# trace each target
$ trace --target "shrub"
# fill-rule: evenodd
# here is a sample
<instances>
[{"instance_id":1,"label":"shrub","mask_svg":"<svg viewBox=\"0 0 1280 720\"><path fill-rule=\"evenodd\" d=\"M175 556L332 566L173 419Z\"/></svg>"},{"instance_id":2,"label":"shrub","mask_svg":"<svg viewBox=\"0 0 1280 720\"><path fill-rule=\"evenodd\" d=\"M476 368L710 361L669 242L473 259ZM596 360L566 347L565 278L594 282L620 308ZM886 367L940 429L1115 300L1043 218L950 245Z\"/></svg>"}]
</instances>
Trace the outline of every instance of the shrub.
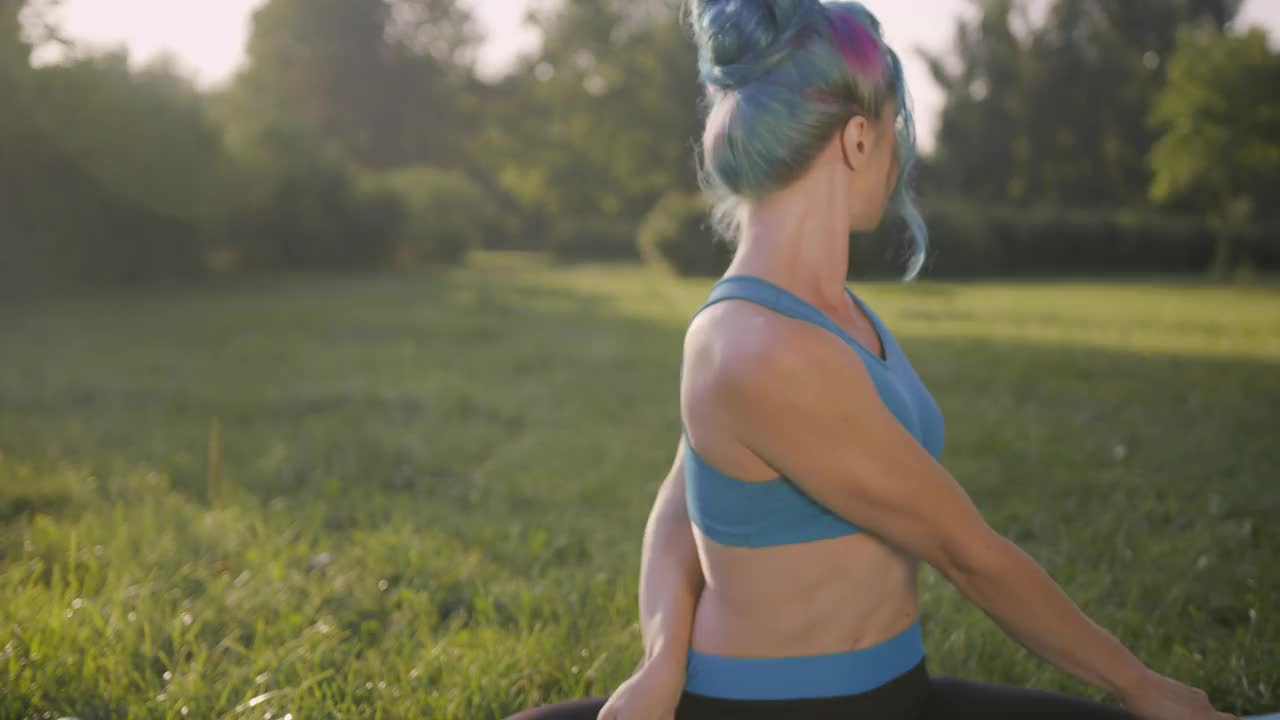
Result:
<instances>
[{"instance_id":1,"label":"shrub","mask_svg":"<svg viewBox=\"0 0 1280 720\"><path fill-rule=\"evenodd\" d=\"M366 178L371 186L394 192L406 207L406 220L396 237L394 254L399 262L406 264L429 263L456 263L464 261L468 249L494 245L493 236L504 234L503 213L495 212L492 200L482 188L463 173L420 166L379 173Z\"/></svg>"},{"instance_id":2,"label":"shrub","mask_svg":"<svg viewBox=\"0 0 1280 720\"><path fill-rule=\"evenodd\" d=\"M1241 242L1245 256L1255 269L1271 271L1280 271L1280 222L1275 220L1250 226L1245 232Z\"/></svg>"},{"instance_id":3,"label":"shrub","mask_svg":"<svg viewBox=\"0 0 1280 720\"><path fill-rule=\"evenodd\" d=\"M941 203L924 209L930 236L929 255L922 276L927 277L1076 276L1134 273L1198 273L1206 271L1213 256L1214 234L1205 218L1126 210L1082 210L1039 208L976 208L970 205ZM889 277L900 276L905 268L905 244L891 222L888 227L851 241L851 268L859 274ZM1259 267L1266 267L1277 243L1261 224L1241 231L1241 244L1253 256Z\"/></svg>"},{"instance_id":4,"label":"shrub","mask_svg":"<svg viewBox=\"0 0 1280 720\"><path fill-rule=\"evenodd\" d=\"M305 172L291 172L280 179L265 201L236 224L248 242L245 251L246 264L252 267L276 270L317 270L368 269L383 264L391 256L393 238L403 223L404 210L398 197L389 193L358 188L350 172L338 167L324 165Z\"/></svg>"},{"instance_id":5,"label":"shrub","mask_svg":"<svg viewBox=\"0 0 1280 720\"><path fill-rule=\"evenodd\" d=\"M266 129L249 149L245 177L252 186L244 203L221 224L226 246L234 247L241 266L271 270L335 270L368 269L387 264L393 250L393 241L404 221L405 210L398 196L381 188L364 186L333 148L310 133L295 127L277 126Z\"/></svg>"},{"instance_id":6,"label":"shrub","mask_svg":"<svg viewBox=\"0 0 1280 720\"><path fill-rule=\"evenodd\" d=\"M13 189L0 195L0 296L60 291L72 288L99 288L175 284L197 279L202 273L202 230L193 222L142 207L117 194L82 169L38 132L23 136L21 163L0 166L0 185Z\"/></svg>"},{"instance_id":7,"label":"shrub","mask_svg":"<svg viewBox=\"0 0 1280 720\"><path fill-rule=\"evenodd\" d=\"M713 276L723 274L732 259L731 249L715 235L710 226L708 205L700 195L673 192L664 195L644 219L639 231L637 241L640 256L649 264L664 267L680 275L698 275Z\"/></svg>"},{"instance_id":8,"label":"shrub","mask_svg":"<svg viewBox=\"0 0 1280 720\"><path fill-rule=\"evenodd\" d=\"M591 261L596 260L619 261L634 261L639 259L633 228L627 223L611 218L576 218L558 221L551 232L549 251L555 259L563 261Z\"/></svg>"}]
</instances>

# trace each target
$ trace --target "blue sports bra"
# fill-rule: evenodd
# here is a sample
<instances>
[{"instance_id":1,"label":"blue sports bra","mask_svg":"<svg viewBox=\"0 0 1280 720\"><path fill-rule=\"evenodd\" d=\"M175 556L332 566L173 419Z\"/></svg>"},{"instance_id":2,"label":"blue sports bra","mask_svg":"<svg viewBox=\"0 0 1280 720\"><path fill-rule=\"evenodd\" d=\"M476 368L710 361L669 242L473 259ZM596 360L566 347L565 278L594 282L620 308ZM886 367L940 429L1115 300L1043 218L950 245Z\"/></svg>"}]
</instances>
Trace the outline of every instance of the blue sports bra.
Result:
<instances>
[{"instance_id":1,"label":"blue sports bra","mask_svg":"<svg viewBox=\"0 0 1280 720\"><path fill-rule=\"evenodd\" d=\"M746 482L721 472L697 455L685 432L683 438L686 454L684 473L688 516L704 535L721 544L748 547L774 546L828 539L861 532L861 528L820 505L784 476L761 482ZM864 363L885 406L926 450L937 458L943 449L944 423L940 409L908 361L895 339L878 317L846 286L851 299L864 311L878 333L886 357L873 354L817 308L783 288L758 276L738 274L723 278L713 286L708 300L689 320L711 305L731 298L753 302L790 317L815 324L836 334L855 350Z\"/></svg>"}]
</instances>

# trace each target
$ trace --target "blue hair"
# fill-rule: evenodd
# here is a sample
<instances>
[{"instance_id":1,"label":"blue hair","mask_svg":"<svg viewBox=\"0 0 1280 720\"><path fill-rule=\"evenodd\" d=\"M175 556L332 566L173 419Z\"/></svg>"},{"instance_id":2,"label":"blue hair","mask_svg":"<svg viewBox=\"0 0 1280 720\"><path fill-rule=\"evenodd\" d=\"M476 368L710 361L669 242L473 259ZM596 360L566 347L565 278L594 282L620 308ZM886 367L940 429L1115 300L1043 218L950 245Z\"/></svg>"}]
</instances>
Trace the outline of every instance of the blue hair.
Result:
<instances>
[{"instance_id":1,"label":"blue hair","mask_svg":"<svg viewBox=\"0 0 1280 720\"><path fill-rule=\"evenodd\" d=\"M707 92L704 100L707 116L698 168L702 188L713 199L713 223L729 243L736 243L739 211L744 200L774 192L796 179L851 116L880 118L890 98L896 100L898 174L890 204L905 221L915 246L904 280L909 282L917 277L928 251L927 229L908 186L917 153L914 120L900 59L883 41L879 20L860 3L811 0L690 0L689 19L699 51L699 71Z\"/></svg>"}]
</instances>

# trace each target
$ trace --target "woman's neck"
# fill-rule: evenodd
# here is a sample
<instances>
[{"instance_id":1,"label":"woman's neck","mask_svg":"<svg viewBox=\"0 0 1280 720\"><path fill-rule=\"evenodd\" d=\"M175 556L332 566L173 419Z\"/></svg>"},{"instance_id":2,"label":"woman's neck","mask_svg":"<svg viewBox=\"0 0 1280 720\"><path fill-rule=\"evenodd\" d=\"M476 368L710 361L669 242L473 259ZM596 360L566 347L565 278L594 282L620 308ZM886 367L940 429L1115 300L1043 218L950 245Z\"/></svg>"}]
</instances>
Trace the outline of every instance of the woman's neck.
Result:
<instances>
[{"instance_id":1,"label":"woman's neck","mask_svg":"<svg viewBox=\"0 0 1280 720\"><path fill-rule=\"evenodd\" d=\"M846 189L840 178L813 176L803 177L784 190L747 205L743 210L738 248L728 272L758 275L787 289L819 308L843 309L847 304L845 293L849 264L849 212Z\"/></svg>"}]
</instances>

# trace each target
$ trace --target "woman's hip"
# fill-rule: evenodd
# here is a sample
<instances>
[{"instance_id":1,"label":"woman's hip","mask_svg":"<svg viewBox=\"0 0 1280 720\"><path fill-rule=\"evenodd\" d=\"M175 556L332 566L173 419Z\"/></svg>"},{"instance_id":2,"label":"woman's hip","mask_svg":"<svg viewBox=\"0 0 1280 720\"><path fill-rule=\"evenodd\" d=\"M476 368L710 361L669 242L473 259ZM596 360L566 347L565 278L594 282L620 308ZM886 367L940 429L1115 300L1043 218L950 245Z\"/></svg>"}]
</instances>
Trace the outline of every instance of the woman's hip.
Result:
<instances>
[{"instance_id":1,"label":"woman's hip","mask_svg":"<svg viewBox=\"0 0 1280 720\"><path fill-rule=\"evenodd\" d=\"M884 686L919 665L925 656L921 625L918 617L913 623L893 636L871 646L840 653L770 658L745 658L724 656L688 650L685 690L693 695L728 700L749 701L797 700L859 696Z\"/></svg>"},{"instance_id":2,"label":"woman's hip","mask_svg":"<svg viewBox=\"0 0 1280 720\"><path fill-rule=\"evenodd\" d=\"M675 716L676 720L704 720L732 718L736 720L781 720L785 718L804 718L814 720L849 720L853 718L875 718L879 720L913 720L920 717L929 696L929 680L924 658L920 658L914 666L871 689L852 694L818 697L763 699L736 699L702 695L685 689Z\"/></svg>"}]
</instances>

